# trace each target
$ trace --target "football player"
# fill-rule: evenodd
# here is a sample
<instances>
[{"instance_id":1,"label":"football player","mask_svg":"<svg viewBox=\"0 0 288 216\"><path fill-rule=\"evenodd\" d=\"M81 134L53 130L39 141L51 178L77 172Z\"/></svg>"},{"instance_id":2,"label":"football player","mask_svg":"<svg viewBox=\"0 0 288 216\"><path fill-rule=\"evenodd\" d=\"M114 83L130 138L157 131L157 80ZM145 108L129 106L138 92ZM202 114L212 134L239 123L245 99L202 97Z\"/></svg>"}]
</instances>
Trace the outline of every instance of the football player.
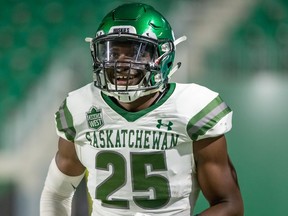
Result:
<instances>
[{"instance_id":1,"label":"football player","mask_svg":"<svg viewBox=\"0 0 288 216\"><path fill-rule=\"evenodd\" d=\"M198 215L210 216L230 216L243 215L243 203L237 181L236 172L228 156L225 135L231 128L232 111L216 92L196 84L184 84L168 82L171 76L181 64L174 65L175 46L186 39L185 36L175 40L171 27L165 18L151 6L138 3L123 4L108 13L101 22L95 37L85 39L89 42L93 61L93 82L69 94L55 114L57 132L59 136L58 151L51 162L41 197L40 216L63 216L71 214L71 202L75 189L87 172L87 187L93 203L91 216L135 216L163 215L191 216L200 190L211 205Z\"/></svg>"}]
</instances>

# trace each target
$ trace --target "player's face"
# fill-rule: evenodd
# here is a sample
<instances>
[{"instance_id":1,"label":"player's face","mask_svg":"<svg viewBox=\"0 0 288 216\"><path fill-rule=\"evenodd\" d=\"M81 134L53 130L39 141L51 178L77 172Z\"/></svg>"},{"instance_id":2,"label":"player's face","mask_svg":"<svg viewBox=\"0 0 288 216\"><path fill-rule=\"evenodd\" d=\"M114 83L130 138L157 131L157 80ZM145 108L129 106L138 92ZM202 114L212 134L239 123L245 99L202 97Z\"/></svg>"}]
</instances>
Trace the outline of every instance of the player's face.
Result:
<instances>
[{"instance_id":1,"label":"player's face","mask_svg":"<svg viewBox=\"0 0 288 216\"><path fill-rule=\"evenodd\" d=\"M137 85L142 80L146 73L145 64L149 64L152 59L153 52L155 51L155 47L152 45L138 42L134 41L108 41L102 54L103 58L108 62L114 62L112 63L108 63L111 67L106 68L107 77L112 84L120 86L124 86Z\"/></svg>"}]
</instances>

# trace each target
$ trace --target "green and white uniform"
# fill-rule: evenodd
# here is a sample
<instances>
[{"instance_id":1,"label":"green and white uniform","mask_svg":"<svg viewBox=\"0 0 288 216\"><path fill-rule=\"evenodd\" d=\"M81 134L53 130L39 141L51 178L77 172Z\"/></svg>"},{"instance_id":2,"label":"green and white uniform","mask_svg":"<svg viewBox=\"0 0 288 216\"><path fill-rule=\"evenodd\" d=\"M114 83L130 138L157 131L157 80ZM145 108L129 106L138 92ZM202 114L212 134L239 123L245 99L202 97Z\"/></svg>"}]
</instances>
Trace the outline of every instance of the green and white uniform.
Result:
<instances>
[{"instance_id":1,"label":"green and white uniform","mask_svg":"<svg viewBox=\"0 0 288 216\"><path fill-rule=\"evenodd\" d=\"M93 216L146 215L166 215L189 216L193 210L199 191L197 182L195 165L192 148L193 141L209 137L213 137L223 134L231 129L232 111L222 100L217 93L196 84L169 84L169 90L161 100L147 109L137 112L128 112L118 106L91 83L77 90L70 93L56 114L57 134L63 138L74 142L78 157L89 173L88 178L88 189L93 201Z\"/></svg>"}]
</instances>

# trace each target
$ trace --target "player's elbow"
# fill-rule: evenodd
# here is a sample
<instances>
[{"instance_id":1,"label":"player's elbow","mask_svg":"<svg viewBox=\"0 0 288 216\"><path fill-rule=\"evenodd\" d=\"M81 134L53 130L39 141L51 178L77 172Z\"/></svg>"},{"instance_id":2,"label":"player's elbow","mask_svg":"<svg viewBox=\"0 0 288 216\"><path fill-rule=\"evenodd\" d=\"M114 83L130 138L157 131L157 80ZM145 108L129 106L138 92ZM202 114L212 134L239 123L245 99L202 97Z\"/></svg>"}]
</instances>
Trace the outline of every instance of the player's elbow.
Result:
<instances>
[{"instance_id":1,"label":"player's elbow","mask_svg":"<svg viewBox=\"0 0 288 216\"><path fill-rule=\"evenodd\" d=\"M235 198L229 202L229 212L231 212L227 215L232 216L243 216L244 214L244 206L243 201L240 195L238 196L236 197L238 198Z\"/></svg>"},{"instance_id":2,"label":"player's elbow","mask_svg":"<svg viewBox=\"0 0 288 216\"><path fill-rule=\"evenodd\" d=\"M234 194L229 197L224 198L216 200L210 204L212 212L216 214L213 215L230 216L243 216L244 214L244 206L243 201L241 197L241 194Z\"/></svg>"}]
</instances>

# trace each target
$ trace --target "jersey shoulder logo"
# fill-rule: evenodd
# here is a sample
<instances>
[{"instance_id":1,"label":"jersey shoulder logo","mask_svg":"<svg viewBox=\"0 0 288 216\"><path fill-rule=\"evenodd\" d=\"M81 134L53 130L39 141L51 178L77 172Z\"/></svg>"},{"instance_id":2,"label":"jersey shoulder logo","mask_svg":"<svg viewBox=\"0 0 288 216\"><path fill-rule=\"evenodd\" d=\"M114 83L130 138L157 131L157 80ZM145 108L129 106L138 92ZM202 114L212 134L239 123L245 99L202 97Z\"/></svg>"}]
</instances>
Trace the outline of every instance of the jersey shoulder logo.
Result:
<instances>
[{"instance_id":1,"label":"jersey shoulder logo","mask_svg":"<svg viewBox=\"0 0 288 216\"><path fill-rule=\"evenodd\" d=\"M88 124L89 127L93 129L97 129L96 130L103 126L104 124L102 113L102 109L98 108L94 106L93 105L87 113L86 112L86 117Z\"/></svg>"}]
</instances>

